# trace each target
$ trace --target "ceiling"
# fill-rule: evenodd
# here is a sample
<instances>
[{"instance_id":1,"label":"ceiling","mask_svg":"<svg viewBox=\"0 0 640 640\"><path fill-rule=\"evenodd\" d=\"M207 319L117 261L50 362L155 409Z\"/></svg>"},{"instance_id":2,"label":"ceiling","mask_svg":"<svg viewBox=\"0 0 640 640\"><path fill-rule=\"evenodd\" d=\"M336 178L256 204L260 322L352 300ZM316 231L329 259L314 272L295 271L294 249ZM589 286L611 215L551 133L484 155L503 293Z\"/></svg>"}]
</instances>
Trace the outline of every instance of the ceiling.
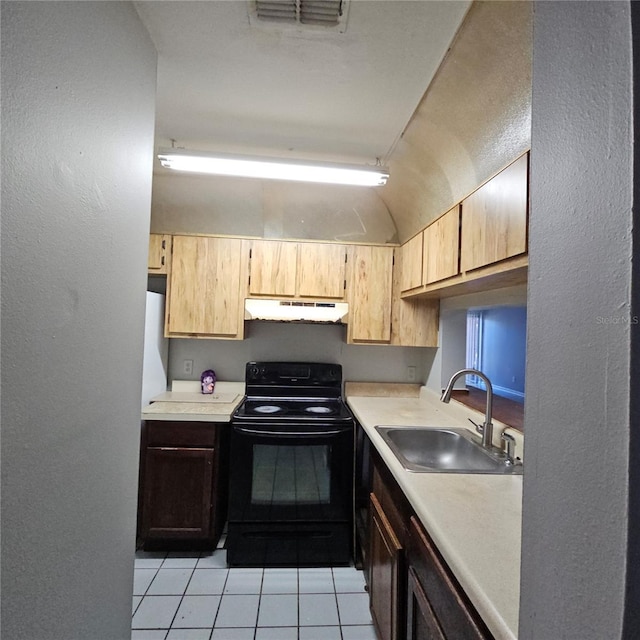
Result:
<instances>
[{"instance_id":1,"label":"ceiling","mask_svg":"<svg viewBox=\"0 0 640 640\"><path fill-rule=\"evenodd\" d=\"M374 164L379 158L384 164L427 89L470 6L470 0L351 0L345 4L345 17L340 29L262 23L254 16L252 0L140 1L134 4L158 51L156 146L170 146L172 138L177 146L194 149Z\"/></svg>"},{"instance_id":2,"label":"ceiling","mask_svg":"<svg viewBox=\"0 0 640 640\"><path fill-rule=\"evenodd\" d=\"M344 14L338 29L262 23L254 15L255 0L141 1L134 4L158 51L156 148L174 146L197 150L386 165L391 173L385 187L366 188L188 174L163 169L155 159L150 228L154 233L200 233L276 238L401 244L442 215L530 148L531 98L532 2L483 0L343 0Z\"/></svg>"}]
</instances>

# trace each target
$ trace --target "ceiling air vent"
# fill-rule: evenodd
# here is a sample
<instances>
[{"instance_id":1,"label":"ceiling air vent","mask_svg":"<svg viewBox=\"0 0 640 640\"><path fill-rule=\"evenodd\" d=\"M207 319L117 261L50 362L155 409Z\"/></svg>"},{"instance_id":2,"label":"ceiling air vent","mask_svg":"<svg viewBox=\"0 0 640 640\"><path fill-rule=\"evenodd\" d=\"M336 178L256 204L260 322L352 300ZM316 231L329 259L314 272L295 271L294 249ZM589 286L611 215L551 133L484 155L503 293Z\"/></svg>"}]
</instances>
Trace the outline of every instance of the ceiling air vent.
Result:
<instances>
[{"instance_id":1,"label":"ceiling air vent","mask_svg":"<svg viewBox=\"0 0 640 640\"><path fill-rule=\"evenodd\" d=\"M255 24L276 23L282 25L292 25L329 28L343 32L346 27L346 11L348 0L250 0L250 14L251 22Z\"/></svg>"}]
</instances>

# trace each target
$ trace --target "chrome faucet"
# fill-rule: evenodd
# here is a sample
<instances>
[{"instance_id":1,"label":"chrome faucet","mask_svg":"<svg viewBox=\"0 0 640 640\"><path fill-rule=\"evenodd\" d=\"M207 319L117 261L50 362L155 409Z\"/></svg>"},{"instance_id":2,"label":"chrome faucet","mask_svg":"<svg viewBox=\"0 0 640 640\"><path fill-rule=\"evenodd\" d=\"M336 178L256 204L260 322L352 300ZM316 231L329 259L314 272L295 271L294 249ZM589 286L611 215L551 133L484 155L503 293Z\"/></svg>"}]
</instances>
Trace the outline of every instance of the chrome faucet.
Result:
<instances>
[{"instance_id":1,"label":"chrome faucet","mask_svg":"<svg viewBox=\"0 0 640 640\"><path fill-rule=\"evenodd\" d=\"M486 402L485 421L483 425L475 425L478 432L482 434L482 446L487 449L492 450L493 429L492 418L493 394L492 385L488 377L480 371L475 369L463 369L453 374L446 388L442 393L440 399L442 402L449 403L454 384L457 379L464 375L476 375L484 380L486 387Z\"/></svg>"}]
</instances>

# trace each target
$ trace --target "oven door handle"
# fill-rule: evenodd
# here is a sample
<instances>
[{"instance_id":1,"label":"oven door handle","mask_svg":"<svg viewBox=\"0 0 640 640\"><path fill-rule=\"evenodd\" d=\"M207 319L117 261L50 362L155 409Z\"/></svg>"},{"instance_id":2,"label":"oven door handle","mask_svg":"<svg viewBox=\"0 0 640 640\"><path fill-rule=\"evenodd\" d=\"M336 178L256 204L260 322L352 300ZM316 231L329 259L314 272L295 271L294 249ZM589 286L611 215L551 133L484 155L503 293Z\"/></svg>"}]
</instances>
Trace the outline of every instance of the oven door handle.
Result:
<instances>
[{"instance_id":1,"label":"oven door handle","mask_svg":"<svg viewBox=\"0 0 640 640\"><path fill-rule=\"evenodd\" d=\"M250 434L276 437L283 436L295 437L296 436L322 436L337 435L343 433L345 430L339 430L315 431L311 432L305 431L273 431L254 429L245 427L235 426L234 429L239 432Z\"/></svg>"}]
</instances>

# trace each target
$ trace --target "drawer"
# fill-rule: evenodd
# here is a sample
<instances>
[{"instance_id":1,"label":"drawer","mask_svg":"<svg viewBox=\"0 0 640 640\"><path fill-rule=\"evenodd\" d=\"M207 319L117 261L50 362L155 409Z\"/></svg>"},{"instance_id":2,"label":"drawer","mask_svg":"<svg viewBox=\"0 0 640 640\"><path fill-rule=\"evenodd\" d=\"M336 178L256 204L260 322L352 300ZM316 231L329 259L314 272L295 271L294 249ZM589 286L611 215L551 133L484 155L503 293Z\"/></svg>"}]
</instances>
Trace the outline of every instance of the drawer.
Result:
<instances>
[{"instance_id":1,"label":"drawer","mask_svg":"<svg viewBox=\"0 0 640 640\"><path fill-rule=\"evenodd\" d=\"M146 447L168 446L187 447L214 447L218 429L223 428L214 423L206 422L157 421L146 421Z\"/></svg>"}]
</instances>

